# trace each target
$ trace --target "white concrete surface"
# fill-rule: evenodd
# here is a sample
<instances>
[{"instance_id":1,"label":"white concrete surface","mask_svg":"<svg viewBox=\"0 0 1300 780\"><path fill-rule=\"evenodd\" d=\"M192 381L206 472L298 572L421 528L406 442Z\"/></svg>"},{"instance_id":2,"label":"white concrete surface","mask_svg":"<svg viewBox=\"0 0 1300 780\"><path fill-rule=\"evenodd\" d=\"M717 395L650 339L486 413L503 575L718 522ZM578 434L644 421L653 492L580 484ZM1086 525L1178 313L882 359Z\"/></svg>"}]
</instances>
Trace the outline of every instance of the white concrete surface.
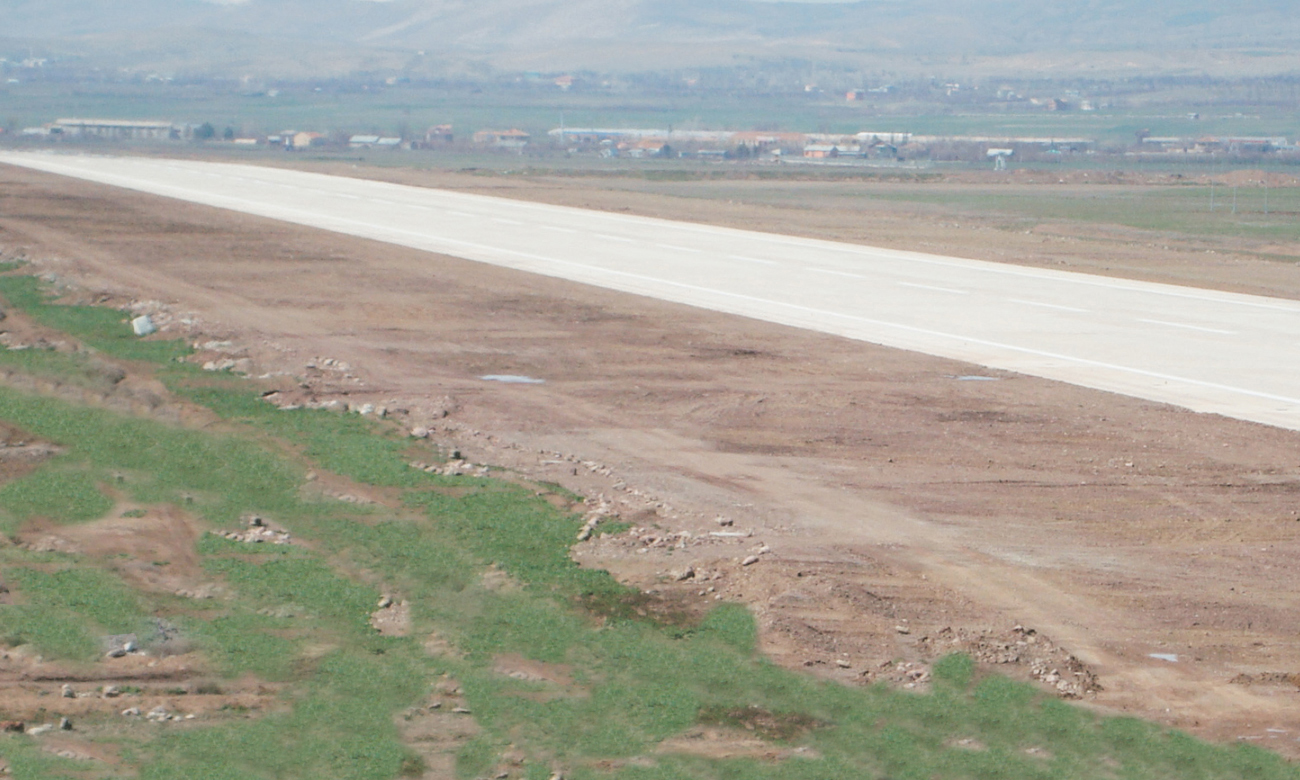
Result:
<instances>
[{"instance_id":1,"label":"white concrete surface","mask_svg":"<svg viewBox=\"0 0 1300 780\"><path fill-rule=\"evenodd\" d=\"M2 162L623 291L1014 371L1300 431L1300 302L1133 281L683 223L257 166L172 160L0 152Z\"/></svg>"}]
</instances>

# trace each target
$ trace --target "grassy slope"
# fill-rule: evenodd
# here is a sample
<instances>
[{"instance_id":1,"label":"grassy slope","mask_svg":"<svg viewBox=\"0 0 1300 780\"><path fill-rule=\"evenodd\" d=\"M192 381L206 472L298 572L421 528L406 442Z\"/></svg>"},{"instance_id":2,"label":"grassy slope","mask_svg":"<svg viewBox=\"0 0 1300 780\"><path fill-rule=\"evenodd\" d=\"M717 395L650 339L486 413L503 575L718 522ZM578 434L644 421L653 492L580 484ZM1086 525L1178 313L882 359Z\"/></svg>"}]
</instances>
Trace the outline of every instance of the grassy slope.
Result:
<instances>
[{"instance_id":1,"label":"grassy slope","mask_svg":"<svg viewBox=\"0 0 1300 780\"><path fill-rule=\"evenodd\" d=\"M224 675L252 674L284 684L283 711L124 734L90 718L78 728L121 746L127 767L143 778L387 778L420 772L420 759L399 738L394 716L429 697L431 687L449 673L461 686L480 733L460 747L456 772L463 778L491 776L507 747L525 758L515 777L546 778L558 767L570 778L1103 778L1292 778L1297 772L1276 756L1254 748L1213 746L1136 719L1099 717L997 676L974 681L970 659L954 656L937 665L935 692L923 696L876 687L856 690L777 668L755 652L755 622L740 605L720 605L700 623L661 622L638 615L645 598L602 572L580 569L566 554L580 521L555 509L528 487L500 480L433 476L405 467L414 445L376 423L322 411L280 411L259 401L254 385L231 376L206 374L174 361L182 344L130 339L119 312L48 305L27 277L0 276L0 294L46 324L66 330L112 359L155 371L177 394L210 407L229 422L226 433L197 432L0 388L0 418L67 447L40 470L0 489L0 525L7 534L37 514L61 523L86 522L108 510L104 484L142 503L179 505L218 529L233 526L241 512L256 511L289 528L304 545L254 548L209 535L198 544L205 570L232 588L235 598L202 602L131 590L103 560L0 546L0 576L16 584L27 603L0 607L0 639L34 644L45 655L90 663L100 634L147 628L150 617L180 624ZM803 757L711 759L660 750L662 742L701 722L754 728L775 746L804 746ZM306 499L301 490L308 466L400 492L405 511ZM31 737L3 735L0 750L18 777L82 776L76 763L40 752ZM506 652L570 667L575 684L565 689L494 673L494 658ZM401 593L414 608L413 638L381 638L367 620L381 589ZM432 631L447 640L454 651L430 656L420 643ZM492 589L483 577L490 563L518 586ZM30 367L30 355L0 351L0 366ZM42 371L80 373L75 355ZM978 740L985 750L959 747L964 739Z\"/></svg>"}]
</instances>

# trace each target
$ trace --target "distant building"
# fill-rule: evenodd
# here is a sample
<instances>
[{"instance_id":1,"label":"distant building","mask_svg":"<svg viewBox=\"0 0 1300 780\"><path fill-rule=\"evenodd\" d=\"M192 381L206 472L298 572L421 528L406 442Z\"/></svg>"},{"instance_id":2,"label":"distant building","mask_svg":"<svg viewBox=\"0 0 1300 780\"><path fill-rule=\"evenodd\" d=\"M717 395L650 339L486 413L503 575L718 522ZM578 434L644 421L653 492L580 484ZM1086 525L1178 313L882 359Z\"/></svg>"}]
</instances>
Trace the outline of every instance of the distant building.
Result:
<instances>
[{"instance_id":1,"label":"distant building","mask_svg":"<svg viewBox=\"0 0 1300 780\"><path fill-rule=\"evenodd\" d=\"M845 98L847 102L852 102L865 100L866 96L866 91L862 89L855 89L847 91Z\"/></svg>"},{"instance_id":2,"label":"distant building","mask_svg":"<svg viewBox=\"0 0 1300 780\"><path fill-rule=\"evenodd\" d=\"M288 137L288 142L286 148L294 150L300 150L318 146L324 145L325 141L325 136L321 133L306 131L308 132L298 132Z\"/></svg>"},{"instance_id":3,"label":"distant building","mask_svg":"<svg viewBox=\"0 0 1300 780\"><path fill-rule=\"evenodd\" d=\"M431 144L443 143L449 144L454 141L453 127L449 124L443 124L430 127L425 134L425 142Z\"/></svg>"},{"instance_id":4,"label":"distant building","mask_svg":"<svg viewBox=\"0 0 1300 780\"><path fill-rule=\"evenodd\" d=\"M179 137L182 132L170 122L160 121L144 121L66 118L57 120L50 128L51 134L61 135L68 138L100 138L110 140L164 140Z\"/></svg>"},{"instance_id":5,"label":"distant building","mask_svg":"<svg viewBox=\"0 0 1300 780\"><path fill-rule=\"evenodd\" d=\"M401 147L403 140L399 137L387 137L376 135L354 135L349 138L349 147L354 149L369 148L386 148L391 149Z\"/></svg>"},{"instance_id":6,"label":"distant building","mask_svg":"<svg viewBox=\"0 0 1300 780\"><path fill-rule=\"evenodd\" d=\"M646 157L658 157L665 156L670 147L661 139L642 139L633 143L620 145L620 151L625 151L629 157L639 158Z\"/></svg>"},{"instance_id":7,"label":"distant building","mask_svg":"<svg viewBox=\"0 0 1300 780\"><path fill-rule=\"evenodd\" d=\"M1250 137L1239 136L1235 137L1207 137L1196 140L1196 150L1202 152L1224 151L1233 154L1254 154L1271 152L1289 146L1286 137Z\"/></svg>"},{"instance_id":8,"label":"distant building","mask_svg":"<svg viewBox=\"0 0 1300 780\"><path fill-rule=\"evenodd\" d=\"M840 151L836 145L814 144L805 146L803 150L803 154L805 158L816 159L838 158Z\"/></svg>"},{"instance_id":9,"label":"distant building","mask_svg":"<svg viewBox=\"0 0 1300 780\"><path fill-rule=\"evenodd\" d=\"M883 132L875 131L864 131L856 134L855 137L858 142L865 145L874 145L882 143L896 146L909 143L912 137L910 133L887 131Z\"/></svg>"},{"instance_id":10,"label":"distant building","mask_svg":"<svg viewBox=\"0 0 1300 780\"><path fill-rule=\"evenodd\" d=\"M531 137L529 133L518 129L508 130L481 130L473 133L473 142L478 145L484 145L502 148L511 148L518 149L524 147L530 141Z\"/></svg>"}]
</instances>

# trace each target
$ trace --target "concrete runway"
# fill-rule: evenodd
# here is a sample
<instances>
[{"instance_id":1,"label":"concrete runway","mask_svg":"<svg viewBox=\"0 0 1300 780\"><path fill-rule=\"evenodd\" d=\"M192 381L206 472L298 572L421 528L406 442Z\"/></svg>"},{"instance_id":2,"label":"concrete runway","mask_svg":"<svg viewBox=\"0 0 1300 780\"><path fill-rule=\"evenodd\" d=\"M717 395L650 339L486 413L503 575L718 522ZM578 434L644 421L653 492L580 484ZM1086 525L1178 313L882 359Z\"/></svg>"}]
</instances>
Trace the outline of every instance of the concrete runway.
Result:
<instances>
[{"instance_id":1,"label":"concrete runway","mask_svg":"<svg viewBox=\"0 0 1300 780\"><path fill-rule=\"evenodd\" d=\"M594 285L1081 385L1300 431L1300 302L908 252L623 215L258 166L173 160L0 152L1 162Z\"/></svg>"}]
</instances>

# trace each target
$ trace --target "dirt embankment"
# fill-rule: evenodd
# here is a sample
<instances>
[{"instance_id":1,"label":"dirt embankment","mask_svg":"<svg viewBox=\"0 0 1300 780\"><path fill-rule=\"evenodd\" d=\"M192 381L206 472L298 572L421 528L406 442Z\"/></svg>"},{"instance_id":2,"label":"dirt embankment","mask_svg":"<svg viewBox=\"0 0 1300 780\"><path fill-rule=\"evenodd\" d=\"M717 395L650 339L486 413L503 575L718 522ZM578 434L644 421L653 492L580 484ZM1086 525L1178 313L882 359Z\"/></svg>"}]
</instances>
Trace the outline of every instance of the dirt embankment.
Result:
<instances>
[{"instance_id":1,"label":"dirt embankment","mask_svg":"<svg viewBox=\"0 0 1300 780\"><path fill-rule=\"evenodd\" d=\"M784 664L813 668L850 683L883 678L923 687L928 659L956 648L1061 693L1225 739L1247 739L1295 754L1300 725L1293 674L1300 670L1294 558L1299 551L1300 435L1030 378L519 274L458 260L7 168L0 172L0 243L45 259L41 265L90 289L158 301L193 314L175 331L218 345L204 361L247 360L240 368L284 384L284 403L332 402L406 409L410 425L430 428L474 461L500 463L583 492L636 526L631 533L577 544L575 555L650 590L695 599L743 599L760 618L765 648ZM1197 272L1174 251L1147 249L1153 275L1167 262L1181 275ZM486 382L489 374L538 377L544 384ZM753 217L720 208L712 217L748 226ZM830 238L864 231L846 220L826 228ZM981 252L1014 251L981 233ZM1071 249L1100 264L1102 250ZM652 201L669 214L678 204Z\"/></svg>"}]
</instances>

